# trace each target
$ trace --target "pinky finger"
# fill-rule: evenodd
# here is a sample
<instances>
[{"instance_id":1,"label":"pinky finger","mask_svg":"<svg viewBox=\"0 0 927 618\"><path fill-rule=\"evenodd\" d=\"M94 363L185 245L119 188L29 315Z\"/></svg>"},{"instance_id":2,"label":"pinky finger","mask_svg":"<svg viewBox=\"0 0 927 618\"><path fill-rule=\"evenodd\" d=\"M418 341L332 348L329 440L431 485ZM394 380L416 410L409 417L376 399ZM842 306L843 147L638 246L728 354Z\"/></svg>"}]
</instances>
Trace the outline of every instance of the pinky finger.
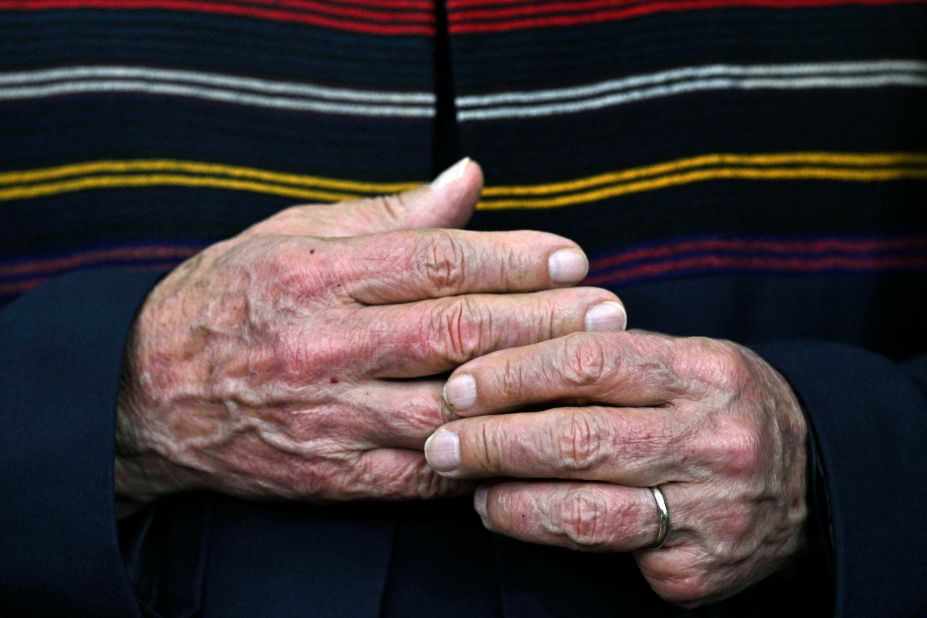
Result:
<instances>
[{"instance_id":1,"label":"pinky finger","mask_svg":"<svg viewBox=\"0 0 927 618\"><path fill-rule=\"evenodd\" d=\"M648 489L597 483L550 482L505 482L500 484L480 486L474 497L474 505L487 529L528 542L595 552L632 551L650 546L657 537L659 524L654 515L653 497Z\"/></svg>"}]
</instances>

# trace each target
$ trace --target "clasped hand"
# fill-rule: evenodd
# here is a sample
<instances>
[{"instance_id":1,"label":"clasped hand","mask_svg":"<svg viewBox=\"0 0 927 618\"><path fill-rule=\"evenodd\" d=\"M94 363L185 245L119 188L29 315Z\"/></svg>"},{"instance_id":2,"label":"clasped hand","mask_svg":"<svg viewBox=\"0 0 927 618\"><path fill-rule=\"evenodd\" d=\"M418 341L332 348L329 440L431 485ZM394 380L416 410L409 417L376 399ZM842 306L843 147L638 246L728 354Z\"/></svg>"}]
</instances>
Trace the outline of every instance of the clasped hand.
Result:
<instances>
[{"instance_id":1,"label":"clasped hand","mask_svg":"<svg viewBox=\"0 0 927 618\"><path fill-rule=\"evenodd\" d=\"M569 287L584 278L589 263L574 242L541 232L482 233L454 230L468 219L482 186L479 166L465 160L432 184L401 195L338 204L292 207L224 242L213 245L169 274L150 294L137 318L129 344L117 424L116 489L121 498L142 502L180 490L205 489L254 498L285 498L316 501L381 498L423 498L462 492L469 484L439 476L425 464L423 442L441 423L441 381L432 377L494 350L529 344L586 328L618 329L624 326L624 311L614 295L602 289Z\"/></svg>"},{"instance_id":2,"label":"clasped hand","mask_svg":"<svg viewBox=\"0 0 927 618\"><path fill-rule=\"evenodd\" d=\"M524 347L498 351L465 364L454 372L445 386L445 414L451 421L429 438L425 451L431 466L450 479L500 478L477 489L474 506L488 529L526 541L600 552L634 552L641 571L659 596L688 607L730 596L780 568L800 547L805 516L805 421L793 392L781 376L751 351L730 342L701 338L680 338L631 331L612 333L577 333ZM659 511L648 487L660 486L670 512L670 530L662 548L652 548L660 527Z\"/></svg>"}]
</instances>

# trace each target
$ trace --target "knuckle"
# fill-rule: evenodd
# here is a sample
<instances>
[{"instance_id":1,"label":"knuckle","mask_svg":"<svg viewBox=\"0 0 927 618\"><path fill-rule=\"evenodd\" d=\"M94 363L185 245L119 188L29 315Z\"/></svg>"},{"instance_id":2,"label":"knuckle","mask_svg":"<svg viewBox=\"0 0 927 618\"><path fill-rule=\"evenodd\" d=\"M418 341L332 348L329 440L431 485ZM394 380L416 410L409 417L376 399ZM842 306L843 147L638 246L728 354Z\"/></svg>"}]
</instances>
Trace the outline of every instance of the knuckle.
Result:
<instances>
[{"instance_id":1,"label":"knuckle","mask_svg":"<svg viewBox=\"0 0 927 618\"><path fill-rule=\"evenodd\" d=\"M414 466L413 471L409 476L408 489L405 493L400 492L398 495L408 495L413 498L418 499L430 499L454 492L457 484L451 479L447 479L436 474L426 463L422 462Z\"/></svg>"},{"instance_id":2,"label":"knuckle","mask_svg":"<svg viewBox=\"0 0 927 618\"><path fill-rule=\"evenodd\" d=\"M762 468L764 458L760 436L741 419L725 419L712 425L711 431L705 431L689 438L691 446L689 450L697 465L704 468L704 472L711 474L720 474L727 478L740 478L749 477Z\"/></svg>"},{"instance_id":3,"label":"knuckle","mask_svg":"<svg viewBox=\"0 0 927 618\"><path fill-rule=\"evenodd\" d=\"M355 498L388 498L393 499L402 498L428 499L454 492L460 486L449 479L444 479L432 471L423 459L399 460L387 463L374 457L368 452L360 456L339 488L339 493L342 497Z\"/></svg>"},{"instance_id":4,"label":"knuckle","mask_svg":"<svg viewBox=\"0 0 927 618\"><path fill-rule=\"evenodd\" d=\"M699 338L690 339L691 344L701 351L700 357L704 359L699 365L699 372L703 381L716 387L726 390L738 390L749 380L749 370L742 351L736 346L727 342L708 338Z\"/></svg>"},{"instance_id":5,"label":"knuckle","mask_svg":"<svg viewBox=\"0 0 927 618\"><path fill-rule=\"evenodd\" d=\"M554 302L547 302L535 321L536 330L535 335L535 340L539 342L547 341L555 337L555 334L562 330L559 324L562 311L560 307Z\"/></svg>"},{"instance_id":6,"label":"knuckle","mask_svg":"<svg viewBox=\"0 0 927 618\"><path fill-rule=\"evenodd\" d=\"M595 550L604 548L607 544L608 539L606 525L608 518L608 502L593 491L581 491L575 490L569 492L561 503L558 515L560 524L560 532L573 547L583 550Z\"/></svg>"},{"instance_id":7,"label":"knuckle","mask_svg":"<svg viewBox=\"0 0 927 618\"><path fill-rule=\"evenodd\" d=\"M409 210L407 199L404 194L398 193L368 198L370 204L387 219L398 222L406 216Z\"/></svg>"},{"instance_id":8,"label":"knuckle","mask_svg":"<svg viewBox=\"0 0 927 618\"><path fill-rule=\"evenodd\" d=\"M504 356L504 362L499 372L499 392L504 401L509 401L516 400L522 391L522 387L525 382L525 378L522 365L514 361L509 355Z\"/></svg>"},{"instance_id":9,"label":"knuckle","mask_svg":"<svg viewBox=\"0 0 927 618\"><path fill-rule=\"evenodd\" d=\"M391 415L388 421L400 435L409 436L421 436L426 437L438 429L445 421L440 401L433 401L429 398L410 398L412 399L395 402L396 414Z\"/></svg>"},{"instance_id":10,"label":"knuckle","mask_svg":"<svg viewBox=\"0 0 927 618\"><path fill-rule=\"evenodd\" d=\"M505 437L501 431L492 424L484 422L480 424L475 450L476 464L479 469L489 474L495 474L503 470L507 450Z\"/></svg>"},{"instance_id":11,"label":"knuckle","mask_svg":"<svg viewBox=\"0 0 927 618\"><path fill-rule=\"evenodd\" d=\"M487 348L494 336L492 314L485 305L468 296L453 299L440 305L433 315L431 330L435 335L431 339L439 349L437 351L442 357L458 363L468 360Z\"/></svg>"},{"instance_id":12,"label":"knuckle","mask_svg":"<svg viewBox=\"0 0 927 618\"><path fill-rule=\"evenodd\" d=\"M463 243L453 235L445 231L436 231L428 234L422 242L419 251L420 255L416 262L424 277L439 294L459 289L465 278L467 254Z\"/></svg>"},{"instance_id":13,"label":"knuckle","mask_svg":"<svg viewBox=\"0 0 927 618\"><path fill-rule=\"evenodd\" d=\"M742 385L746 384L749 378L749 370L742 352L740 349L732 345L723 345L720 349L716 351L717 363L722 372L722 379L724 384L730 387L739 389Z\"/></svg>"},{"instance_id":14,"label":"knuckle","mask_svg":"<svg viewBox=\"0 0 927 618\"><path fill-rule=\"evenodd\" d=\"M598 384L607 376L607 353L602 343L595 337L582 333L573 333L563 338L563 355L560 370L561 378L566 385L573 387L588 387Z\"/></svg>"},{"instance_id":15,"label":"knuckle","mask_svg":"<svg viewBox=\"0 0 927 618\"><path fill-rule=\"evenodd\" d=\"M557 460L556 465L562 472L571 473L587 471L601 464L608 457L608 433L603 423L592 414L585 411L577 411L569 415L565 425L555 428L557 435L555 436Z\"/></svg>"},{"instance_id":16,"label":"knuckle","mask_svg":"<svg viewBox=\"0 0 927 618\"><path fill-rule=\"evenodd\" d=\"M763 462L760 439L757 433L739 421L730 421L722 432L722 437L718 445L717 460L728 474L735 476L750 476L760 469Z\"/></svg>"}]
</instances>

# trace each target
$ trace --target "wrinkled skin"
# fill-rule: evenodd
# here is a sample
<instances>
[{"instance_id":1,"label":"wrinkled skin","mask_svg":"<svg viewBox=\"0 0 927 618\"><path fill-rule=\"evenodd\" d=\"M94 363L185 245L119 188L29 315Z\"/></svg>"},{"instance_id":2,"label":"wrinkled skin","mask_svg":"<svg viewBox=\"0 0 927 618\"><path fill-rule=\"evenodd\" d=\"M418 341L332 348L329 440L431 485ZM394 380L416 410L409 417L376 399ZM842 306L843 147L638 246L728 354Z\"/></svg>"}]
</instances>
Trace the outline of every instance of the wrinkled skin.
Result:
<instances>
[{"instance_id":1,"label":"wrinkled skin","mask_svg":"<svg viewBox=\"0 0 927 618\"><path fill-rule=\"evenodd\" d=\"M700 338L677 338L636 331L618 333L578 333L525 347L496 352L458 367L446 385L447 416L454 419L430 438L425 450L431 464L450 479L505 478L477 490L474 504L488 529L527 541L599 552L633 551L643 575L662 598L689 607L726 598L778 570L802 547L805 518L806 423L794 393L781 375L751 351L731 342ZM663 546L655 549L660 517L650 486L661 486L670 513L670 530ZM463 387L471 376L476 393ZM543 411L507 413L528 407Z\"/></svg>"},{"instance_id":2,"label":"wrinkled skin","mask_svg":"<svg viewBox=\"0 0 927 618\"><path fill-rule=\"evenodd\" d=\"M573 242L557 236L533 232L480 233L446 229L463 225L473 209L483 181L478 165L465 161L432 184L401 195L328 206L291 207L229 240L213 245L176 269L153 290L137 317L129 343L118 416L116 476L117 496L140 503L180 490L205 489L254 498L283 498L315 501L422 498L463 491L468 483L437 476L425 463L422 451L425 438L441 424L441 382L432 377L488 352L536 342L584 329L585 310L604 301L617 301L610 292L588 288L553 289L578 282L589 264ZM574 266L551 271L549 257L563 248L574 257Z\"/></svg>"}]
</instances>

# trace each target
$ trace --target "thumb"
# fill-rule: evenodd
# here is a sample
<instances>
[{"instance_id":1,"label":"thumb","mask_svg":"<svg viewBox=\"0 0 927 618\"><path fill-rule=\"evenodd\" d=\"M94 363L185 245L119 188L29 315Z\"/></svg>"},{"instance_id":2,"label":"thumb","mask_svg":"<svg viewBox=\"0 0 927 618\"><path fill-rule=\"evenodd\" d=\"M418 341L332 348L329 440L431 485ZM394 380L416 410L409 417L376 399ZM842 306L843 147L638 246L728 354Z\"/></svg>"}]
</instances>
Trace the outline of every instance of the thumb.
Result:
<instances>
[{"instance_id":1,"label":"thumb","mask_svg":"<svg viewBox=\"0 0 927 618\"><path fill-rule=\"evenodd\" d=\"M483 178L480 166L468 158L464 158L440 174L433 182L399 194L379 196L341 205L346 219L340 227L347 229L342 235L354 235L402 229L460 227L466 224L474 209L482 188Z\"/></svg>"},{"instance_id":2,"label":"thumb","mask_svg":"<svg viewBox=\"0 0 927 618\"><path fill-rule=\"evenodd\" d=\"M394 230L437 227L446 228L462 227L470 217L474 209L483 185L483 176L479 165L468 158L464 158L440 174L433 182L402 193L374 197L328 205L309 205L290 208L276 215L259 226L265 232L271 231L289 234L302 234L321 237L339 237L360 235Z\"/></svg>"}]
</instances>

